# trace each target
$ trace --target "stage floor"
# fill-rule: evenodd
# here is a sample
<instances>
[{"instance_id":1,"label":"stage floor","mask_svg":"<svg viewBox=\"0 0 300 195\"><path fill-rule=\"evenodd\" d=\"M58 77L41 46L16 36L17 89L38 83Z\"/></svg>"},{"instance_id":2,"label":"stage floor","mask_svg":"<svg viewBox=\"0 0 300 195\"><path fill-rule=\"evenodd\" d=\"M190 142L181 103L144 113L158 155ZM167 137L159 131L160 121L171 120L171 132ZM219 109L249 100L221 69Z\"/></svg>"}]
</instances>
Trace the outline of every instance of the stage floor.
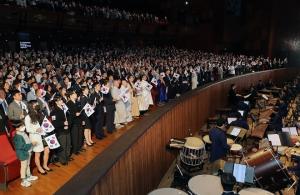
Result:
<instances>
[{"instance_id":1,"label":"stage floor","mask_svg":"<svg viewBox=\"0 0 300 195\"><path fill-rule=\"evenodd\" d=\"M102 140L98 140L95 138L92 140L97 143L92 147L85 147L86 151L78 155L71 155L75 159L66 166L62 166L60 163L56 163L61 167L54 166L56 165L50 164L49 167L54 170L46 175L42 175L37 173L37 169L35 167L32 173L40 178L36 181L33 181L31 187L25 188L20 185L21 180L17 179L9 183L7 192L0 191L0 195L26 195L41 194L45 195L48 194L52 194L58 190L62 186L78 172L84 167L93 159L110 145L114 142L140 120L136 118L136 120L119 129L113 134L105 134L108 136Z\"/></svg>"}]
</instances>

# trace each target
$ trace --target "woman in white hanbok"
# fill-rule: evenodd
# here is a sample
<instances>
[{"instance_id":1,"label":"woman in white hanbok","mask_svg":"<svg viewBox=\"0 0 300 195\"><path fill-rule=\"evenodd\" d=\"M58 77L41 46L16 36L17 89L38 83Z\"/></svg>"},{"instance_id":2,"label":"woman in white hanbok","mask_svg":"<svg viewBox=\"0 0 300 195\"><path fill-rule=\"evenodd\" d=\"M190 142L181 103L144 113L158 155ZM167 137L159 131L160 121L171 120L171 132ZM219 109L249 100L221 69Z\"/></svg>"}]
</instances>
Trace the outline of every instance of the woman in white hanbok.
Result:
<instances>
[{"instance_id":1,"label":"woman in white hanbok","mask_svg":"<svg viewBox=\"0 0 300 195\"><path fill-rule=\"evenodd\" d=\"M191 73L192 79L191 80L192 86L192 90L197 88L198 84L198 79L197 72L193 69L191 69Z\"/></svg>"},{"instance_id":2,"label":"woman in white hanbok","mask_svg":"<svg viewBox=\"0 0 300 195\"><path fill-rule=\"evenodd\" d=\"M132 108L131 113L133 117L139 117L140 114L138 101L137 92L135 88L134 87L134 78L133 76L129 76L128 81L129 89L131 90L129 90L131 94L131 106Z\"/></svg>"},{"instance_id":3,"label":"woman in white hanbok","mask_svg":"<svg viewBox=\"0 0 300 195\"><path fill-rule=\"evenodd\" d=\"M116 109L115 114L114 123L116 126L116 128L118 128L122 127L123 126L121 125L126 123L126 112L125 105L121 97L121 91L119 87L120 85L120 80L114 80L112 89L111 90L111 94L116 103L115 104Z\"/></svg>"},{"instance_id":4,"label":"woman in white hanbok","mask_svg":"<svg viewBox=\"0 0 300 195\"><path fill-rule=\"evenodd\" d=\"M151 93L151 89L149 90L148 86L152 86L148 81L147 83L147 78L145 74L142 78L140 85L141 87L141 94L139 99L141 99L141 101L139 101L139 107L140 111L146 111L148 110L150 105L153 105L153 101Z\"/></svg>"},{"instance_id":5,"label":"woman in white hanbok","mask_svg":"<svg viewBox=\"0 0 300 195\"><path fill-rule=\"evenodd\" d=\"M125 104L126 116L126 122L131 122L132 120L132 103L131 88L129 86L128 82L126 80L122 80L121 89L120 87L121 93L123 93L126 98L126 99L123 100L124 104Z\"/></svg>"}]
</instances>

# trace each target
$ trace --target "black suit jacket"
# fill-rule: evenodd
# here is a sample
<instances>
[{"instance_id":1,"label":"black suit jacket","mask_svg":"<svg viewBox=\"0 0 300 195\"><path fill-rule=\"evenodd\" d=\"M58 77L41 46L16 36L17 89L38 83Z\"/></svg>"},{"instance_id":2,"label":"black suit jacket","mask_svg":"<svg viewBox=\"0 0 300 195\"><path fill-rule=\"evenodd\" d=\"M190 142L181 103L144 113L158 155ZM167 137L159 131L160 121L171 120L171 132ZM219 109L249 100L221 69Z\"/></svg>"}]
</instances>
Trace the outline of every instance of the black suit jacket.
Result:
<instances>
[{"instance_id":1,"label":"black suit jacket","mask_svg":"<svg viewBox=\"0 0 300 195\"><path fill-rule=\"evenodd\" d=\"M0 133L3 132L5 132L5 128L7 127L7 122L8 122L6 114L5 116L5 111L4 113L2 106L0 106L1 107L0 110Z\"/></svg>"},{"instance_id":2,"label":"black suit jacket","mask_svg":"<svg viewBox=\"0 0 300 195\"><path fill-rule=\"evenodd\" d=\"M115 102L114 102L112 97L110 93L106 94L103 94L104 104L104 105L106 108L107 112L111 111L115 111L116 110L115 106Z\"/></svg>"}]
</instances>

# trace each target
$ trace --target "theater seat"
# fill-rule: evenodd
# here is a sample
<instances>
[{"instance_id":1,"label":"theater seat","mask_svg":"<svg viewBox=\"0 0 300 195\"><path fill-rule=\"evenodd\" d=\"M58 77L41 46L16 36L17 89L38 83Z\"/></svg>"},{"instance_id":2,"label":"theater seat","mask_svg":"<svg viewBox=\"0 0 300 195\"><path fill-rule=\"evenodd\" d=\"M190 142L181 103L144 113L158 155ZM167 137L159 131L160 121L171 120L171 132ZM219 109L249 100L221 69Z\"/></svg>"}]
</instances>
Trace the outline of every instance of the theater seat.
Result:
<instances>
[{"instance_id":1,"label":"theater seat","mask_svg":"<svg viewBox=\"0 0 300 195\"><path fill-rule=\"evenodd\" d=\"M0 189L5 190L7 189L7 184L8 182L17 178L20 177L20 162L17 158L16 154L12 147L12 146L9 141L7 135L3 134L1 135L0 136L0 146L1 150L0 157Z\"/></svg>"}]
</instances>

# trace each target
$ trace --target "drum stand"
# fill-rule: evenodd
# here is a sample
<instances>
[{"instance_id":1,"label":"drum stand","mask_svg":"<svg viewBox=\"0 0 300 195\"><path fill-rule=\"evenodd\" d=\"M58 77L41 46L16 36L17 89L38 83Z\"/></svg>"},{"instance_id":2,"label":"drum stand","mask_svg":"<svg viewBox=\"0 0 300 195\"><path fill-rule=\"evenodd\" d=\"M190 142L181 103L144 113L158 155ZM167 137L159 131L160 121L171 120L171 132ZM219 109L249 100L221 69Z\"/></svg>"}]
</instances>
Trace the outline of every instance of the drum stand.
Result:
<instances>
[{"instance_id":1,"label":"drum stand","mask_svg":"<svg viewBox=\"0 0 300 195\"><path fill-rule=\"evenodd\" d=\"M175 165L175 169L174 173L173 180L171 187L178 187L185 190L186 191L188 191L187 185L190 178L191 178L197 175L200 175L202 170L203 164L196 167L190 167L182 162L181 161L179 156L176 160Z\"/></svg>"}]
</instances>

